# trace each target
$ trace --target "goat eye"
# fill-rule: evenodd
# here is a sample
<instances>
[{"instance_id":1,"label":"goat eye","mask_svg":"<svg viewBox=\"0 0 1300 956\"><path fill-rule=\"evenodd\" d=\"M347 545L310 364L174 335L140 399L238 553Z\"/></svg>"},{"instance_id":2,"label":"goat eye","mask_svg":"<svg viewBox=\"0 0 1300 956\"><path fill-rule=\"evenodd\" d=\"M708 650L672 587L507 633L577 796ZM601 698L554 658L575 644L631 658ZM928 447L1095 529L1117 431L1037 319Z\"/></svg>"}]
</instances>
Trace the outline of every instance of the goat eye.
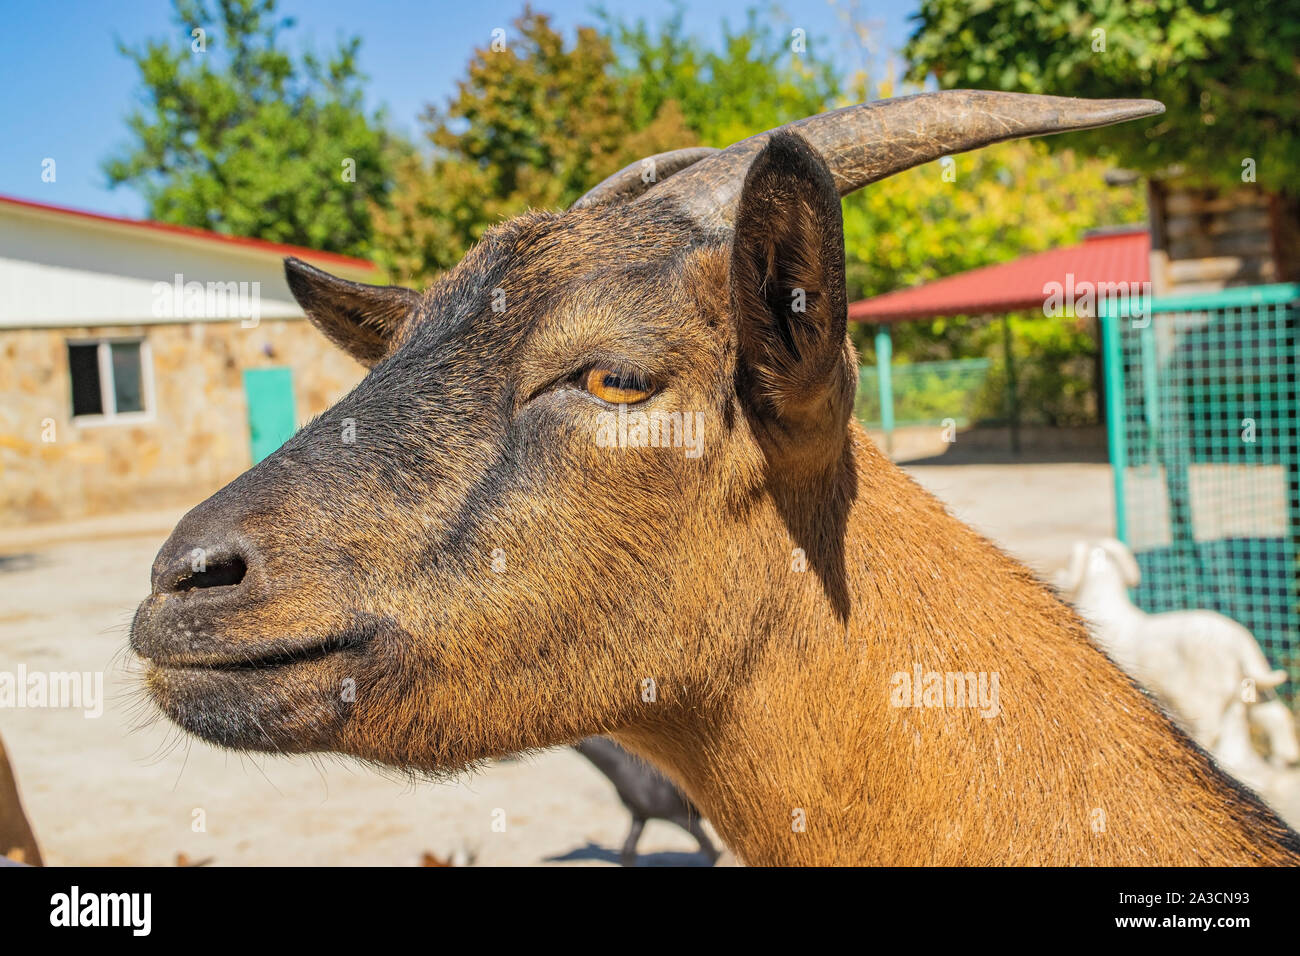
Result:
<instances>
[{"instance_id":1,"label":"goat eye","mask_svg":"<svg viewBox=\"0 0 1300 956\"><path fill-rule=\"evenodd\" d=\"M654 390L645 376L636 373L618 370L607 367L597 367L591 369L585 374L584 387L593 396L611 404L632 404L640 402L650 397Z\"/></svg>"}]
</instances>

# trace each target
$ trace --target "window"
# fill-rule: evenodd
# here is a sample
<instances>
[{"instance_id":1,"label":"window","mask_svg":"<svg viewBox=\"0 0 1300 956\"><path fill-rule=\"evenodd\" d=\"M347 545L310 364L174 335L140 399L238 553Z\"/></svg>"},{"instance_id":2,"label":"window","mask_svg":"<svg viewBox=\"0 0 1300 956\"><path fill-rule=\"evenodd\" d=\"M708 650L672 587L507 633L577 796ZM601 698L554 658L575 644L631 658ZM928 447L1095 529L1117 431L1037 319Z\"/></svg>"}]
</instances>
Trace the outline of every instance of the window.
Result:
<instances>
[{"instance_id":1,"label":"window","mask_svg":"<svg viewBox=\"0 0 1300 956\"><path fill-rule=\"evenodd\" d=\"M73 418L82 424L149 418L151 411L151 373L147 343L140 339L130 340L105 340L68 343Z\"/></svg>"}]
</instances>

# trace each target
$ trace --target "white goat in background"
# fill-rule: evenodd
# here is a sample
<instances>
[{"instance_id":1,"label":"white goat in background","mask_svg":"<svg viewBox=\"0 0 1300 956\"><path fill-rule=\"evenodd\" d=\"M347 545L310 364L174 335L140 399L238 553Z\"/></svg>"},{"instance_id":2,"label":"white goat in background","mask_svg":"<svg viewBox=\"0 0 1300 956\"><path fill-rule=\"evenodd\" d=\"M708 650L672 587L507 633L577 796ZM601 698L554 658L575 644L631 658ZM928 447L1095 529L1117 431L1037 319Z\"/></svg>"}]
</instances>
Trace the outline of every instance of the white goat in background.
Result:
<instances>
[{"instance_id":1,"label":"white goat in background","mask_svg":"<svg viewBox=\"0 0 1300 956\"><path fill-rule=\"evenodd\" d=\"M1268 738L1274 767L1286 766L1300 760L1300 749L1291 712L1271 691L1288 678L1285 670L1272 670L1250 631L1232 619L1213 611L1195 610L1147 614L1130 601L1127 589L1137 585L1141 574L1132 553L1118 540L1107 539L1093 543L1079 542L1075 546L1069 566L1057 576L1057 586L1089 622L1097 642L1117 664L1153 693L1200 745L1215 753L1229 769L1237 768L1242 778L1260 778L1266 765L1251 746L1249 720Z\"/></svg>"},{"instance_id":2,"label":"white goat in background","mask_svg":"<svg viewBox=\"0 0 1300 956\"><path fill-rule=\"evenodd\" d=\"M1262 758L1252 743L1247 712L1248 704L1236 699L1225 713L1214 754L1219 763L1236 777L1249 785L1266 798L1271 797L1278 786L1282 771Z\"/></svg>"}]
</instances>

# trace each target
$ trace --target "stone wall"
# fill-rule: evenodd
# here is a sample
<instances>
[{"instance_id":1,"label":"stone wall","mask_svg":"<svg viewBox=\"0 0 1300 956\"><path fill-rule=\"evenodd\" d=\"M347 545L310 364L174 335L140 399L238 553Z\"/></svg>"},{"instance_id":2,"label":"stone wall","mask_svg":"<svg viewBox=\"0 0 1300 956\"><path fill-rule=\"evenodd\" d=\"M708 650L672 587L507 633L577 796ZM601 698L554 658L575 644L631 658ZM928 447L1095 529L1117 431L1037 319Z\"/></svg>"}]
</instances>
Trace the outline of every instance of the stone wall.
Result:
<instances>
[{"instance_id":1,"label":"stone wall","mask_svg":"<svg viewBox=\"0 0 1300 956\"><path fill-rule=\"evenodd\" d=\"M256 328L244 329L236 322L45 329L0 329L0 527L196 503L250 467L249 433L242 370L286 365L292 369L297 419L300 425L325 409L359 381L365 370L335 348L304 320L262 320ZM67 340L103 337L145 337L152 354L154 413L150 420L126 423L78 424L72 419Z\"/></svg>"}]
</instances>

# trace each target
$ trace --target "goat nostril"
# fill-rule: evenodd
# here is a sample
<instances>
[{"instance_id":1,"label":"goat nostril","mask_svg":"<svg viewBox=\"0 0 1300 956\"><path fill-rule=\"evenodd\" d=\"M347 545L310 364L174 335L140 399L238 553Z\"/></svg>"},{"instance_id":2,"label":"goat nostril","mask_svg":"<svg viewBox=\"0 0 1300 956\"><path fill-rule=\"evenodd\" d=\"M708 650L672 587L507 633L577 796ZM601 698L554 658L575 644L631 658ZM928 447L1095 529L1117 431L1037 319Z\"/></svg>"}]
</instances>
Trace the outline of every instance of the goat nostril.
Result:
<instances>
[{"instance_id":1,"label":"goat nostril","mask_svg":"<svg viewBox=\"0 0 1300 956\"><path fill-rule=\"evenodd\" d=\"M201 570L190 571L178 580L170 589L177 593L202 588L212 588L238 585L243 579L247 571L247 566L244 560L237 556L230 556L209 563Z\"/></svg>"}]
</instances>

